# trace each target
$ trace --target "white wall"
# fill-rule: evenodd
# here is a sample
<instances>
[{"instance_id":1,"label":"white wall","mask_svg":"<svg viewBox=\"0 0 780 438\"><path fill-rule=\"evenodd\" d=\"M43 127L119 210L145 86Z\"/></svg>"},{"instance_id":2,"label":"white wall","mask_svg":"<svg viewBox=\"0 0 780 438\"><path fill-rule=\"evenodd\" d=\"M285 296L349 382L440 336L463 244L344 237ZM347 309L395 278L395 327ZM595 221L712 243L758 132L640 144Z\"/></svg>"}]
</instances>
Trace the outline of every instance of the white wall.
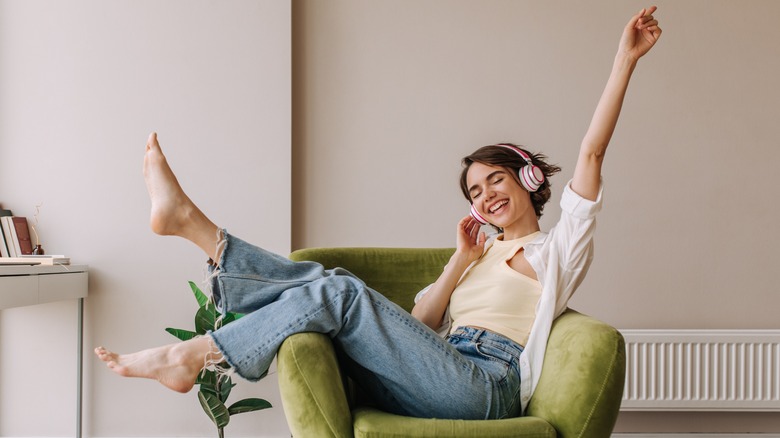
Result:
<instances>
[{"instance_id":1,"label":"white wall","mask_svg":"<svg viewBox=\"0 0 780 438\"><path fill-rule=\"evenodd\" d=\"M154 236L148 229L149 204L141 172L144 145L149 132L155 130L182 185L213 220L238 235L285 255L290 250L290 131L291 24L289 0L247 1L32 1L0 0L0 202L16 214L31 217L36 204L42 203L39 230L45 250L69 255L75 263L90 264L90 295L86 302L86 348L102 345L124 352L176 341L163 330L167 326L190 328L196 307L186 281L200 280L205 256L185 241ZM72 436L75 430L76 305L74 301L0 311L0 436ZM200 409L195 392L180 396L155 383L117 378L88 353L85 362L85 436L214 436L212 425ZM227 430L230 436L288 436L274 376L257 385L246 384L233 400L249 394L267 398L276 406L271 410L235 417Z\"/></svg>"},{"instance_id":2,"label":"white wall","mask_svg":"<svg viewBox=\"0 0 780 438\"><path fill-rule=\"evenodd\" d=\"M455 224L468 210L457 184L461 158L481 145L510 140L544 152L564 168L553 180L554 200L548 207L541 227L549 228L558 217L561 188L572 175L577 150L608 75L620 34L629 17L648 4L640 1L519 1L515 0L323 1L296 1L294 12L294 207L293 246L453 246ZM621 328L778 328L775 255L780 239L775 223L779 215L777 173L779 162L777 108L780 101L780 29L774 23L780 4L774 1L660 1L658 13L664 33L657 47L641 62L632 80L624 110L604 164L605 208L599 219L595 263L571 305ZM780 431L780 418L773 414L742 415L722 414L634 414L622 416L618 428L623 431Z\"/></svg>"}]
</instances>

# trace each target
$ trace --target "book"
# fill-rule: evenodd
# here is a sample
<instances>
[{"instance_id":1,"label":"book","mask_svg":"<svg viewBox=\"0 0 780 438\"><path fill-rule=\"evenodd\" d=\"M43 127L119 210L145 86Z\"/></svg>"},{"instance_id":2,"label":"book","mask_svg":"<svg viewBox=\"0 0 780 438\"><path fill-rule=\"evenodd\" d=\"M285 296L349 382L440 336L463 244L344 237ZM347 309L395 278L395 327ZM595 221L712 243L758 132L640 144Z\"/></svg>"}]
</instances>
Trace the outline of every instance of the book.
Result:
<instances>
[{"instance_id":1,"label":"book","mask_svg":"<svg viewBox=\"0 0 780 438\"><path fill-rule=\"evenodd\" d=\"M5 225L0 220L0 256L5 257L10 257L10 253L8 249L8 243L7 243L4 231ZM0 208L0 218L7 216L12 216L12 211Z\"/></svg>"},{"instance_id":2,"label":"book","mask_svg":"<svg viewBox=\"0 0 780 438\"><path fill-rule=\"evenodd\" d=\"M18 257L11 257L0 259L0 265L6 264L23 265L70 265L70 258L63 255L25 255Z\"/></svg>"},{"instance_id":3,"label":"book","mask_svg":"<svg viewBox=\"0 0 780 438\"><path fill-rule=\"evenodd\" d=\"M2 224L0 224L0 257L1 257L5 258L10 257L3 230L2 232Z\"/></svg>"},{"instance_id":4,"label":"book","mask_svg":"<svg viewBox=\"0 0 780 438\"><path fill-rule=\"evenodd\" d=\"M18 255L32 255L33 248L28 223L26 217L16 216L12 216L14 228L19 245L19 251Z\"/></svg>"},{"instance_id":5,"label":"book","mask_svg":"<svg viewBox=\"0 0 780 438\"><path fill-rule=\"evenodd\" d=\"M3 225L0 221L0 257L10 257L10 253L8 251L7 242L6 244L5 234L3 231Z\"/></svg>"},{"instance_id":6,"label":"book","mask_svg":"<svg viewBox=\"0 0 780 438\"><path fill-rule=\"evenodd\" d=\"M0 216L0 222L2 225L4 235L10 257L14 257L18 255L15 248L13 233L12 231L14 227L11 221L11 216Z\"/></svg>"}]
</instances>

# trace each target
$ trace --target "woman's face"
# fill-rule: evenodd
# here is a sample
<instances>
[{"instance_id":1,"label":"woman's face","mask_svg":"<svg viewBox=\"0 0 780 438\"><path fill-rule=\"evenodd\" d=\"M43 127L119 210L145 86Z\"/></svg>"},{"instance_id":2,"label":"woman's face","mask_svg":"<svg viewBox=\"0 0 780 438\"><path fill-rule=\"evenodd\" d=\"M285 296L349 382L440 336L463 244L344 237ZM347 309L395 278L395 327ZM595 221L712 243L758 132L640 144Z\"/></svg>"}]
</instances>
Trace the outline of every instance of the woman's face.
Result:
<instances>
[{"instance_id":1,"label":"woman's face","mask_svg":"<svg viewBox=\"0 0 780 438\"><path fill-rule=\"evenodd\" d=\"M490 223L506 231L521 218L530 214L535 218L535 212L528 193L519 183L511 170L503 167L474 162L468 169L466 179L470 197L477 211Z\"/></svg>"}]
</instances>

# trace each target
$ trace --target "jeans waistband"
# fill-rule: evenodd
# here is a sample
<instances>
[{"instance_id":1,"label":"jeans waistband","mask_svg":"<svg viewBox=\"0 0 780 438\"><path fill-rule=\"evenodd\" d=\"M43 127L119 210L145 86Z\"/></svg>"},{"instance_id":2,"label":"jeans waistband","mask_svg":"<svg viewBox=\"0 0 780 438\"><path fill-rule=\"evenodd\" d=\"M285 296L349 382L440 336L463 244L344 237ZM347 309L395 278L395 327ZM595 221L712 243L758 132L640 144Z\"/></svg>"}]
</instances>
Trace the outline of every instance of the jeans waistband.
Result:
<instances>
[{"instance_id":1,"label":"jeans waistband","mask_svg":"<svg viewBox=\"0 0 780 438\"><path fill-rule=\"evenodd\" d=\"M515 350L515 353L518 355L523 352L524 347L507 337L499 334L492 331L480 328L466 326L464 327L458 327L451 332L449 336L457 336L462 338L469 339L473 342L490 342L496 344L501 344L511 350Z\"/></svg>"}]
</instances>

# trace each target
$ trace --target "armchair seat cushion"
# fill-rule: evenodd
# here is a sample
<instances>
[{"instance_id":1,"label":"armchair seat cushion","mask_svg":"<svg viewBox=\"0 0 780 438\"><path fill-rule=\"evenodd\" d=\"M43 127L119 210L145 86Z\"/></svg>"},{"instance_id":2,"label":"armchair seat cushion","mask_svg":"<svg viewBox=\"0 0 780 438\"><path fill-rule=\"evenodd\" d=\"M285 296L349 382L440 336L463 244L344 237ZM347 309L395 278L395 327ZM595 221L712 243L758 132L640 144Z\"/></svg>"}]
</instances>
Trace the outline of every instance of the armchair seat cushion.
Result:
<instances>
[{"instance_id":1,"label":"armchair seat cushion","mask_svg":"<svg viewBox=\"0 0 780 438\"><path fill-rule=\"evenodd\" d=\"M354 426L354 436L364 438L390 438L457 437L494 438L557 438L556 429L549 423L541 418L533 417L522 417L497 420L470 420L428 419L404 417L384 412L371 408L358 408L353 412Z\"/></svg>"}]
</instances>

